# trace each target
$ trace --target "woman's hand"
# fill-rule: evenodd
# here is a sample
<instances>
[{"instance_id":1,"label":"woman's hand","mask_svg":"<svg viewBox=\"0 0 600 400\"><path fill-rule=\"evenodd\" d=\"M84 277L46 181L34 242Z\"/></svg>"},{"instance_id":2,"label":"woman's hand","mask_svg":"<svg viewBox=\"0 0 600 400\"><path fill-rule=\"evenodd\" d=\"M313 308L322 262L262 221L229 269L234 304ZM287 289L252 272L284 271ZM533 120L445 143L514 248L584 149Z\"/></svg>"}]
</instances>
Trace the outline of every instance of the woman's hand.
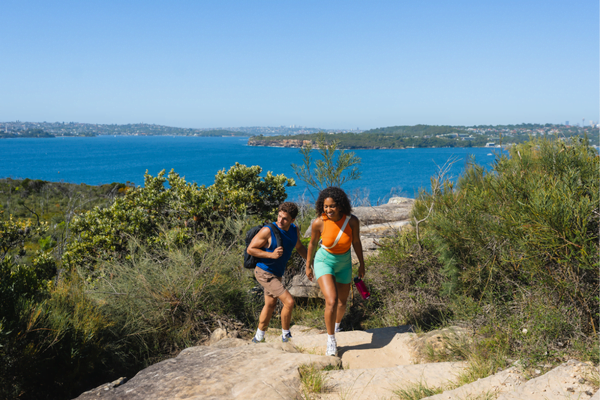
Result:
<instances>
[{"instance_id":1,"label":"woman's hand","mask_svg":"<svg viewBox=\"0 0 600 400\"><path fill-rule=\"evenodd\" d=\"M362 264L359 266L358 273L358 277L362 280L364 279L365 273L365 269L364 264Z\"/></svg>"},{"instance_id":2,"label":"woman's hand","mask_svg":"<svg viewBox=\"0 0 600 400\"><path fill-rule=\"evenodd\" d=\"M313 271L311 267L307 266L306 269L306 275L308 279L312 282L314 277L314 275Z\"/></svg>"}]
</instances>

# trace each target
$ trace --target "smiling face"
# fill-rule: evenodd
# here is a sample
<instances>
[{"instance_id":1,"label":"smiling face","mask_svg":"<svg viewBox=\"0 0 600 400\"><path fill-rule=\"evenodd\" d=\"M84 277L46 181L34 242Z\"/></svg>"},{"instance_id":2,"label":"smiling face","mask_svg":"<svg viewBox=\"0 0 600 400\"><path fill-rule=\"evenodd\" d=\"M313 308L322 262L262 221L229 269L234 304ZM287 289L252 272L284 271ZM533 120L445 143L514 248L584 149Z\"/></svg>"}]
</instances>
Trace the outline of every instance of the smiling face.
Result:
<instances>
[{"instance_id":1,"label":"smiling face","mask_svg":"<svg viewBox=\"0 0 600 400\"><path fill-rule=\"evenodd\" d=\"M328 218L334 221L338 221L342 216L340 208L332 198L326 198L323 203L323 209Z\"/></svg>"}]
</instances>

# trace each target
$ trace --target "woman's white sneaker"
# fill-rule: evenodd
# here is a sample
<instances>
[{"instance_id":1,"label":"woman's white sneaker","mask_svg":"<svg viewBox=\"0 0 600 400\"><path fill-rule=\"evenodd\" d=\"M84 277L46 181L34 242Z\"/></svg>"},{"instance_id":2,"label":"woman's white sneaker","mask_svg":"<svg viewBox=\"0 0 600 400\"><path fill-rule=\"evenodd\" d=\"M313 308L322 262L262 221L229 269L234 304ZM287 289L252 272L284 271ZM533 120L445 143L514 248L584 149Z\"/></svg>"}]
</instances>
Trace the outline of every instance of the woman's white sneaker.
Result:
<instances>
[{"instance_id":1,"label":"woman's white sneaker","mask_svg":"<svg viewBox=\"0 0 600 400\"><path fill-rule=\"evenodd\" d=\"M329 342L327 345L326 356L337 356L338 354L337 347L335 342Z\"/></svg>"}]
</instances>

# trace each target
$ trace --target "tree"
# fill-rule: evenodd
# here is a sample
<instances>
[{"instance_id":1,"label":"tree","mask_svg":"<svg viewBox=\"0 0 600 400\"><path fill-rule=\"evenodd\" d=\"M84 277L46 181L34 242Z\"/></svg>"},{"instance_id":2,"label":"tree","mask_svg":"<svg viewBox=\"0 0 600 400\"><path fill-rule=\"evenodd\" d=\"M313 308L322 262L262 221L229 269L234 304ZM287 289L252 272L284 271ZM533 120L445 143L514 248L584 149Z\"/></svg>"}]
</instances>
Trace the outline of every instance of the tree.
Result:
<instances>
[{"instance_id":1,"label":"tree","mask_svg":"<svg viewBox=\"0 0 600 400\"><path fill-rule=\"evenodd\" d=\"M337 150L339 142L335 141L327 143L322 131L317 138L317 151L321 158L314 161L314 169L312 155L313 147L312 142L306 144L299 150L303 157L303 165L292 164L292 167L297 177L309 186L314 188L320 191L327 187L334 186L340 187L347 182L360 179L361 174L358 167L361 162L360 157L356 156L354 152L347 153L343 150Z\"/></svg>"},{"instance_id":2,"label":"tree","mask_svg":"<svg viewBox=\"0 0 600 400\"><path fill-rule=\"evenodd\" d=\"M73 219L71 229L74 240L70 243L62 259L67 265L84 267L93 273L99 260L121 260L129 255L129 243L133 239L150 248L158 248L164 244L164 234L165 230L178 237L180 245L184 245L195 235L202 235L204 230L210 230L222 225L227 218L246 215L253 216L261 220L274 218L278 205L286 199L285 187L296 185L294 180L281 175L274 176L270 171L265 177L261 177L262 168L258 166L249 167L237 163L227 172L219 171L215 178L215 184L208 187L186 182L185 178L171 170L166 178L164 169L155 177L146 173L144 186L126 192L123 197L117 198L111 206L106 208L96 208Z\"/></svg>"}]
</instances>

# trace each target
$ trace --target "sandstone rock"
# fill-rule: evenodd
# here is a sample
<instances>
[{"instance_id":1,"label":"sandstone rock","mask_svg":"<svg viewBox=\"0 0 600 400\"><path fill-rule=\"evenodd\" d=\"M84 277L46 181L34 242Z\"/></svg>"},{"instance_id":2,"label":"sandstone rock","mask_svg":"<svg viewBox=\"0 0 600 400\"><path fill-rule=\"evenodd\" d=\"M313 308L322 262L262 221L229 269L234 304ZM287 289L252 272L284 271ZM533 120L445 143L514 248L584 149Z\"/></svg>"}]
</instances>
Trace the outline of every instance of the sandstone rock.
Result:
<instances>
[{"instance_id":1,"label":"sandstone rock","mask_svg":"<svg viewBox=\"0 0 600 400\"><path fill-rule=\"evenodd\" d=\"M414 200L407 198L405 202L393 203L378 206L362 207L354 207L352 213L357 216L361 223L361 228L366 225L377 224L408 220L410 218L410 214Z\"/></svg>"},{"instance_id":2,"label":"sandstone rock","mask_svg":"<svg viewBox=\"0 0 600 400\"><path fill-rule=\"evenodd\" d=\"M209 345L211 345L227 337L227 332L225 329L221 328L216 328L212 333L209 340Z\"/></svg>"},{"instance_id":3,"label":"sandstone rock","mask_svg":"<svg viewBox=\"0 0 600 400\"><path fill-rule=\"evenodd\" d=\"M389 199L388 204L396 204L413 203L414 201L414 199L396 196Z\"/></svg>"},{"instance_id":4,"label":"sandstone rock","mask_svg":"<svg viewBox=\"0 0 600 400\"><path fill-rule=\"evenodd\" d=\"M354 400L375 400L393 398L397 398L394 392L403 386L412 383L425 382L431 387L444 385L455 379L465 367L466 363L443 362L445 363L400 365L396 367L365 369L349 369L326 372L327 382L329 390L327 394L321 395L321 399L331 399L350 398Z\"/></svg>"},{"instance_id":5,"label":"sandstone rock","mask_svg":"<svg viewBox=\"0 0 600 400\"><path fill-rule=\"evenodd\" d=\"M214 348L232 348L236 347L252 345L253 343L247 340L245 340L237 338L225 338L211 345L210 346Z\"/></svg>"},{"instance_id":6,"label":"sandstone rock","mask_svg":"<svg viewBox=\"0 0 600 400\"><path fill-rule=\"evenodd\" d=\"M388 222L384 223L361 226L361 236L365 236L372 237L372 236L379 237L392 235L402 230L403 227L411 223L407 220L402 221L396 221Z\"/></svg>"},{"instance_id":7,"label":"sandstone rock","mask_svg":"<svg viewBox=\"0 0 600 400\"><path fill-rule=\"evenodd\" d=\"M303 364L313 363L323 367L330 365L339 365L339 358L296 353L283 350L293 348L290 343L239 345L239 339L228 338L217 343L228 341L233 347L204 346L192 347L183 351L175 358L158 363L143 370L123 385L105 390L94 389L79 396L77 400L100 399L128 400L181 399L289 399L298 397L300 393L300 378L298 367Z\"/></svg>"},{"instance_id":8,"label":"sandstone rock","mask_svg":"<svg viewBox=\"0 0 600 400\"><path fill-rule=\"evenodd\" d=\"M240 336L240 332L236 330L232 331L227 332L227 338L239 338Z\"/></svg>"},{"instance_id":9,"label":"sandstone rock","mask_svg":"<svg viewBox=\"0 0 600 400\"><path fill-rule=\"evenodd\" d=\"M489 398L490 394L496 395L502 393L514 390L522 385L526 380L520 373L516 367L512 367L496 374L476 381L452 390L447 390L440 394L428 397L427 400L457 400L483 398Z\"/></svg>"},{"instance_id":10,"label":"sandstone rock","mask_svg":"<svg viewBox=\"0 0 600 400\"><path fill-rule=\"evenodd\" d=\"M409 344L414 335L407 326L374 329L365 331L344 331L335 334L338 347L338 354L341 359L345 369L392 367L412 363L411 354ZM322 334L293 338L294 345L306 352L317 354L325 354L327 339L326 333Z\"/></svg>"},{"instance_id":11,"label":"sandstone rock","mask_svg":"<svg viewBox=\"0 0 600 400\"><path fill-rule=\"evenodd\" d=\"M288 290L293 297L302 298L318 298L316 297L325 298L322 294L319 286L316 280L311 282L304 274L293 276L291 284Z\"/></svg>"},{"instance_id":12,"label":"sandstone rock","mask_svg":"<svg viewBox=\"0 0 600 400\"><path fill-rule=\"evenodd\" d=\"M543 375L528 381L515 390L501 394L497 399L502 400L530 399L534 400L573 399L586 399L592 397L585 393L593 393L594 389L586 379L586 374L592 373L594 368L584 363L573 360L569 361L555 368ZM584 384L578 382L580 378L584 378Z\"/></svg>"}]
</instances>

